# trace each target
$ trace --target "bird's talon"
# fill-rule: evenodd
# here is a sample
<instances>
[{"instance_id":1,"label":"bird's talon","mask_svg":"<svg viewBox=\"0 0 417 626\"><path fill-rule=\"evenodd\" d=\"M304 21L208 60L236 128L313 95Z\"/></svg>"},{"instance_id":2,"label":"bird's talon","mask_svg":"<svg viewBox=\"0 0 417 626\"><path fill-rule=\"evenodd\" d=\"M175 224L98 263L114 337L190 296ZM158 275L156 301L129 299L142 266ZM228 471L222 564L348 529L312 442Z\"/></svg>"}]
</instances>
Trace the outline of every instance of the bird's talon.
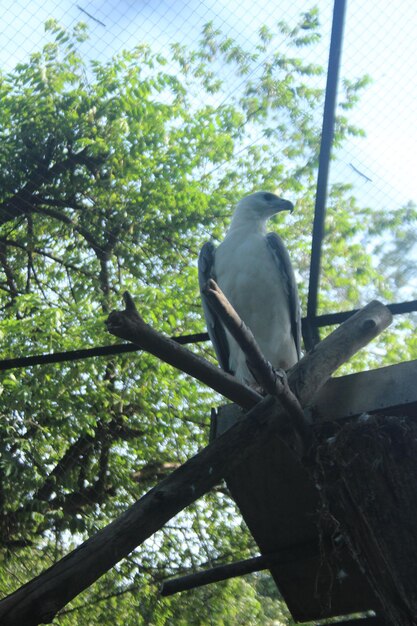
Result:
<instances>
[{"instance_id":1,"label":"bird's talon","mask_svg":"<svg viewBox=\"0 0 417 626\"><path fill-rule=\"evenodd\" d=\"M281 368L273 368L275 376L281 380L283 382L287 379L287 375L285 370Z\"/></svg>"}]
</instances>

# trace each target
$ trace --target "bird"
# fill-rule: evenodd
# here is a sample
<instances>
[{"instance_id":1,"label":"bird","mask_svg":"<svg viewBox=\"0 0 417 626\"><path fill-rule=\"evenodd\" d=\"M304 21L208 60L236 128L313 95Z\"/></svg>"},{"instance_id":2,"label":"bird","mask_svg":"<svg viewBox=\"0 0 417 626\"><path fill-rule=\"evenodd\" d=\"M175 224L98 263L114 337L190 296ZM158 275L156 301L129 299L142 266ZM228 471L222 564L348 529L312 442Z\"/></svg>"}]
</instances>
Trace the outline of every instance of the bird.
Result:
<instances>
[{"instance_id":1,"label":"bird","mask_svg":"<svg viewBox=\"0 0 417 626\"><path fill-rule=\"evenodd\" d=\"M281 211L293 210L293 204L270 191L257 191L243 198L237 203L229 228L223 241L217 248L211 241L205 243L201 249L198 261L198 273L202 304L208 332L221 368L234 376L242 383L256 388L257 382L247 364L244 353L210 306L203 290L210 278L214 279L245 324L249 327L263 354L275 369L288 370L297 363L301 355L301 319L297 285L289 254L281 238L274 232L267 233L266 224L271 217Z\"/></svg>"}]
</instances>

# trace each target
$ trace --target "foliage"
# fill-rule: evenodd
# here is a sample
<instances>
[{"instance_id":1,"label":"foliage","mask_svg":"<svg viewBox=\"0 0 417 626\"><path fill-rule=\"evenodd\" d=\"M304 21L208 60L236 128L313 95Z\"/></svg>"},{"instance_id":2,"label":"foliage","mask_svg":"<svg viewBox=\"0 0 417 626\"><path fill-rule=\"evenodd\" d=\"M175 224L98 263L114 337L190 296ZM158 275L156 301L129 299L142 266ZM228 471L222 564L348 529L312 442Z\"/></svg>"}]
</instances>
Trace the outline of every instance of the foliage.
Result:
<instances>
[{"instance_id":1,"label":"foliage","mask_svg":"<svg viewBox=\"0 0 417 626\"><path fill-rule=\"evenodd\" d=\"M324 70L305 60L305 49L313 50L320 38L318 12L304 12L297 25L279 24L276 32L262 27L257 46L248 51L207 24L195 52L175 44L165 58L143 45L103 63L85 64L77 51L87 32L81 24L70 34L53 21L47 23L51 42L0 80L0 271L2 358L65 350L111 343L102 323L111 309L120 306L121 292L127 289L134 296L145 319L170 336L203 331L196 277L196 259L203 240L221 237L235 199L257 188L276 189L297 198L297 211L281 229L297 268L304 300L309 259L315 172L318 158ZM0 522L4 568L0 581L2 592L7 593L59 558L84 537L115 517L165 474L207 442L210 403L219 402L212 393L144 353L5 371L0 380L3 403L0 444ZM65 625L80 623L153 624L267 624L284 609L271 592L255 594L259 581L236 580L185 596L163 601L156 596L157 584L166 576L219 561L247 556L256 550L230 499L219 489L184 513L74 602L56 622ZM342 184L331 189L320 306L331 311L354 308L376 293L390 298L404 276L401 267L383 275L370 254L377 253L382 268L396 260L396 237L401 231L408 246L416 209L410 206L393 216L376 217L356 203ZM350 134L361 134L345 117L367 80L346 82L337 124L336 147ZM392 334L384 341L389 360L398 359L398 342ZM380 235L396 226L392 248L384 251ZM415 349L402 345L404 359ZM192 347L207 356L209 347Z\"/></svg>"}]
</instances>

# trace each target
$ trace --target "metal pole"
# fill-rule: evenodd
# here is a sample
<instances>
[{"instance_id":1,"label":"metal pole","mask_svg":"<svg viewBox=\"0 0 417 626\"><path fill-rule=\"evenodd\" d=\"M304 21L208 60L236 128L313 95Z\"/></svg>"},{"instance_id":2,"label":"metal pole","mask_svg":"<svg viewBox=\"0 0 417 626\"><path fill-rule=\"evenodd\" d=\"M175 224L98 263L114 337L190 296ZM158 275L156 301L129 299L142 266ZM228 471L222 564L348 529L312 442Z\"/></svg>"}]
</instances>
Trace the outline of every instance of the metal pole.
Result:
<instances>
[{"instance_id":1,"label":"metal pole","mask_svg":"<svg viewBox=\"0 0 417 626\"><path fill-rule=\"evenodd\" d=\"M205 570L174 579L163 581L160 592L162 596L168 596L173 594L227 579L281 566L294 563L303 559L308 558L317 557L319 553L319 544L315 541L308 542L282 549L272 554L266 555L262 555Z\"/></svg>"},{"instance_id":2,"label":"metal pole","mask_svg":"<svg viewBox=\"0 0 417 626\"><path fill-rule=\"evenodd\" d=\"M230 578L244 575L266 569L270 566L270 561L264 556L260 556L213 568L209 570L203 571L185 576L175 579L163 581L160 592L162 596L167 596L216 582L226 580Z\"/></svg>"},{"instance_id":3,"label":"metal pole","mask_svg":"<svg viewBox=\"0 0 417 626\"><path fill-rule=\"evenodd\" d=\"M324 232L325 215L330 158L334 132L336 99L340 64L346 4L346 0L335 0L334 5L326 89L318 172L313 230L307 310L307 319L303 328L304 342L308 351L321 339L316 324L317 304L320 273L321 249Z\"/></svg>"}]
</instances>

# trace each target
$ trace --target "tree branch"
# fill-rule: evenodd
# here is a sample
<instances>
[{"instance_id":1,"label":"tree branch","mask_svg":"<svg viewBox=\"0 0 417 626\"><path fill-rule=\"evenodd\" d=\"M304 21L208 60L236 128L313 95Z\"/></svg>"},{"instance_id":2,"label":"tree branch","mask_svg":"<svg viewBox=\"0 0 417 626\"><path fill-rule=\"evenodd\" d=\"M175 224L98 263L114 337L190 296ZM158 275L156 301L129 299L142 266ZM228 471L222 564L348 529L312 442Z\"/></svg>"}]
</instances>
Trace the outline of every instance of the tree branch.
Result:
<instances>
[{"instance_id":1,"label":"tree branch","mask_svg":"<svg viewBox=\"0 0 417 626\"><path fill-rule=\"evenodd\" d=\"M7 258L6 250L6 246L0 241L0 264L2 267L6 277L6 283L10 294L13 301L19 294L19 291L15 280L13 272Z\"/></svg>"},{"instance_id":2,"label":"tree branch","mask_svg":"<svg viewBox=\"0 0 417 626\"><path fill-rule=\"evenodd\" d=\"M90 507L94 504L101 504L105 501L106 497L115 495L115 490L114 486L105 486L98 480L90 486L64 495L57 496L50 501L50 510L62 510L68 515L74 515L82 512L86 507Z\"/></svg>"},{"instance_id":3,"label":"tree branch","mask_svg":"<svg viewBox=\"0 0 417 626\"><path fill-rule=\"evenodd\" d=\"M95 250L101 250L99 243L94 239L89 231L76 223L71 217L60 211L51 208L47 208L40 206L42 203L42 199L32 198L37 201L31 208L31 212L45 215L70 226L76 232L82 236L91 246Z\"/></svg>"},{"instance_id":4,"label":"tree branch","mask_svg":"<svg viewBox=\"0 0 417 626\"><path fill-rule=\"evenodd\" d=\"M96 438L96 435L86 434L82 434L75 442L70 445L62 457L55 466L45 480L42 486L33 495L32 500L38 500L47 501L54 490L56 490L58 481L63 479L71 469L78 465L81 457L85 456L86 452L91 448Z\"/></svg>"},{"instance_id":5,"label":"tree branch","mask_svg":"<svg viewBox=\"0 0 417 626\"><path fill-rule=\"evenodd\" d=\"M159 333L146 324L137 311L129 294L125 292L124 297L126 305L125 311L110 313L107 322L107 328L111 334L135 343L138 347L147 351L173 366L201 381L231 400L246 409L251 408L262 399L261 395L252 389L242 384L232 376L222 371L204 359L196 355L176 342Z\"/></svg>"},{"instance_id":6,"label":"tree branch","mask_svg":"<svg viewBox=\"0 0 417 626\"><path fill-rule=\"evenodd\" d=\"M56 163L50 167L44 162L40 164L27 183L21 189L8 199L0 204L0 225L12 220L20 216L33 211L33 194L45 184L49 183L57 176L61 174L70 168L79 165L84 165L89 168L93 165L98 165L103 162L103 158L99 159L88 156L88 149L86 147L78 153L72 154L67 158L60 162Z\"/></svg>"},{"instance_id":7,"label":"tree branch","mask_svg":"<svg viewBox=\"0 0 417 626\"><path fill-rule=\"evenodd\" d=\"M30 251L27 246L16 241L4 237L0 237L0 243L6 246L16 247L24 252L29 255L30 253L39 255L48 258L57 263L63 266L67 269L75 271L89 278L95 278L96 274L83 269L76 265L52 254L38 247L33 247Z\"/></svg>"},{"instance_id":8,"label":"tree branch","mask_svg":"<svg viewBox=\"0 0 417 626\"><path fill-rule=\"evenodd\" d=\"M309 423L296 396L292 392L288 385L286 374L283 370L277 371L272 366L264 357L252 333L229 302L214 280L210 279L203 290L210 306L236 341L246 356L247 364L258 382L266 392L279 398L285 408L290 414L297 432L301 438L305 449L310 445L310 434Z\"/></svg>"},{"instance_id":9,"label":"tree branch","mask_svg":"<svg viewBox=\"0 0 417 626\"><path fill-rule=\"evenodd\" d=\"M95 484L91 487L81 488L73 494L60 494L60 485L69 472L87 462L95 443L100 442L107 446L106 440L110 439L108 443L120 440L125 441L143 436L144 431L132 428L124 424L120 419L115 418L107 423L98 423L93 434L82 434L76 441L69 445L66 451L45 479L43 483L31 497L30 501L23 503L17 510L5 512L0 518L0 524L2 528L7 528L8 535L12 535L19 526L20 518L35 508L41 506L49 510L60 508L66 509L65 503L68 502L68 509L74 508L74 502L82 502L83 506L101 501L98 491L98 487L104 485L103 479L105 470L101 466L101 481L99 476ZM53 492L59 493L54 499L50 499ZM40 501L45 504L39 505ZM102 461L106 460L105 456Z\"/></svg>"}]
</instances>

